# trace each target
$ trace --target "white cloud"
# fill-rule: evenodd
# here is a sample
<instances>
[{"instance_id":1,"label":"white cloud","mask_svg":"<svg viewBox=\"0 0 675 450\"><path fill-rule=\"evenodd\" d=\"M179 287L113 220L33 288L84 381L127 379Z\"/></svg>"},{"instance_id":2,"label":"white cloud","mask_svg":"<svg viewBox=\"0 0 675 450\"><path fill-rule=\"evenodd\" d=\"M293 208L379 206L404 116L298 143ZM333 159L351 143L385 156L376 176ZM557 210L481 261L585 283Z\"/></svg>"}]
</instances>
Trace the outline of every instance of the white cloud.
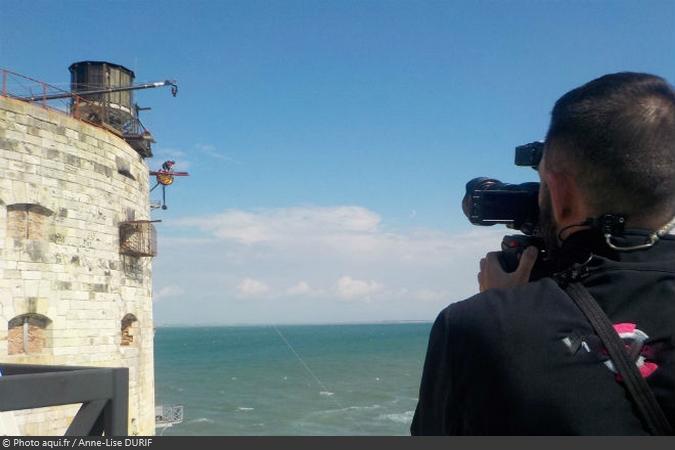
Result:
<instances>
[{"instance_id":1,"label":"white cloud","mask_svg":"<svg viewBox=\"0 0 675 450\"><path fill-rule=\"evenodd\" d=\"M434 289L420 289L410 294L410 297L416 300L427 302L435 302L450 298L450 293L448 290Z\"/></svg>"},{"instance_id":2,"label":"white cloud","mask_svg":"<svg viewBox=\"0 0 675 450\"><path fill-rule=\"evenodd\" d=\"M358 299L370 300L372 295L383 290L383 285L373 280L366 281L355 279L349 276L341 276L337 282L337 293L340 298L349 300Z\"/></svg>"},{"instance_id":3,"label":"white cloud","mask_svg":"<svg viewBox=\"0 0 675 450\"><path fill-rule=\"evenodd\" d=\"M243 278L236 288L240 297L262 297L270 291L269 286L265 283L261 281L251 278Z\"/></svg>"},{"instance_id":4,"label":"white cloud","mask_svg":"<svg viewBox=\"0 0 675 450\"><path fill-rule=\"evenodd\" d=\"M190 217L165 222L163 226L174 238L160 238L161 250L154 269L156 283L166 277L168 285L178 283L194 296L202 298L204 308L214 308L211 319L226 322L247 321L311 321L315 322L414 319L433 319L442 307L475 294L478 289L476 278L479 261L487 252L499 249L501 237L509 231L501 227L468 227L465 231L453 233L444 230L423 228L393 229L374 211L358 206L340 206L330 207L299 206L290 208L246 210L232 209L214 215ZM233 298L256 298L262 302L226 303ZM169 300L161 306L168 309Z\"/></svg>"},{"instance_id":5,"label":"white cloud","mask_svg":"<svg viewBox=\"0 0 675 450\"><path fill-rule=\"evenodd\" d=\"M173 285L169 285L161 288L154 292L153 293L153 301L157 302L165 298L181 296L185 293L184 289L179 286Z\"/></svg>"},{"instance_id":6,"label":"white cloud","mask_svg":"<svg viewBox=\"0 0 675 450\"><path fill-rule=\"evenodd\" d=\"M301 296L310 294L314 292L314 291L307 282L301 281L296 284L288 288L286 291L287 294L293 296Z\"/></svg>"},{"instance_id":7,"label":"white cloud","mask_svg":"<svg viewBox=\"0 0 675 450\"><path fill-rule=\"evenodd\" d=\"M195 227L208 232L221 239L245 244L268 243L282 244L302 240L318 243L334 242L333 240L357 239L360 235L376 232L381 218L378 215L364 208L356 206L342 206L338 207L299 207L275 209L263 209L255 211L227 210L220 214L204 217L186 218L175 222L180 226Z\"/></svg>"}]
</instances>

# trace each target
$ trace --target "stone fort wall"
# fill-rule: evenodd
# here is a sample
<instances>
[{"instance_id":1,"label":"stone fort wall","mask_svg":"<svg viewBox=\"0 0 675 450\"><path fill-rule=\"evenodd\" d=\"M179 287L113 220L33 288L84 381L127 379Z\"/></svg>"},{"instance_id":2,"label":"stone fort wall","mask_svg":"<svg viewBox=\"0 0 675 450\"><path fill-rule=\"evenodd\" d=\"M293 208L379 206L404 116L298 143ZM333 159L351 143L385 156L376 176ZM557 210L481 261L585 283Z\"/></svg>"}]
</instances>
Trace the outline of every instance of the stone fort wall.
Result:
<instances>
[{"instance_id":1,"label":"stone fort wall","mask_svg":"<svg viewBox=\"0 0 675 450\"><path fill-rule=\"evenodd\" d=\"M148 167L141 157L123 140L110 132L35 105L0 96L0 362L13 363L122 367L129 367L129 434L154 435L154 391L151 257L120 255L120 223L149 218ZM63 434L80 405L13 412L21 432L26 435L44 435Z\"/></svg>"}]
</instances>

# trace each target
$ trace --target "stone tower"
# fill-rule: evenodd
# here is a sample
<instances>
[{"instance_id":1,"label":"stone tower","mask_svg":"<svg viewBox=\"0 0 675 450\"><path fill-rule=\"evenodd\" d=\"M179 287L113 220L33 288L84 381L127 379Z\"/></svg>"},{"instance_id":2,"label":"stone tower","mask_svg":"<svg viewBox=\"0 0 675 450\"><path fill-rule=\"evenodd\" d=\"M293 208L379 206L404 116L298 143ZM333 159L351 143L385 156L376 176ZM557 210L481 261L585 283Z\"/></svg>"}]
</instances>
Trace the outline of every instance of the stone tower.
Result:
<instances>
[{"instance_id":1,"label":"stone tower","mask_svg":"<svg viewBox=\"0 0 675 450\"><path fill-rule=\"evenodd\" d=\"M129 367L129 434L149 435L155 431L151 257L154 253L154 228L149 221L149 171L143 157L124 140L111 131L34 104L0 96L0 361L11 363ZM63 434L79 405L13 412L23 435Z\"/></svg>"}]
</instances>

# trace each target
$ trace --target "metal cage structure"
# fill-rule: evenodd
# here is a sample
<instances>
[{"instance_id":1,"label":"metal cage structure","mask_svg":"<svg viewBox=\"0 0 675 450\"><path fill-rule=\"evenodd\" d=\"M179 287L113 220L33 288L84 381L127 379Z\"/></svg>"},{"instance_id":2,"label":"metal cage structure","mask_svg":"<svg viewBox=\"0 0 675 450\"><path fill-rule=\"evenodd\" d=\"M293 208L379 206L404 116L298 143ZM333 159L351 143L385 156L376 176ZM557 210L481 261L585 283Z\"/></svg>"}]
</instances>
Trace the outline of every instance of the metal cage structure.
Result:
<instances>
[{"instance_id":1,"label":"metal cage structure","mask_svg":"<svg viewBox=\"0 0 675 450\"><path fill-rule=\"evenodd\" d=\"M167 428L183 422L184 418L184 409L183 405L161 405L155 407L155 416L156 428Z\"/></svg>"},{"instance_id":2,"label":"metal cage structure","mask_svg":"<svg viewBox=\"0 0 675 450\"><path fill-rule=\"evenodd\" d=\"M154 223L160 221L138 220L133 221L128 221L120 223L119 229L120 253L124 255L136 257L153 257L157 255L157 239L156 230Z\"/></svg>"}]
</instances>

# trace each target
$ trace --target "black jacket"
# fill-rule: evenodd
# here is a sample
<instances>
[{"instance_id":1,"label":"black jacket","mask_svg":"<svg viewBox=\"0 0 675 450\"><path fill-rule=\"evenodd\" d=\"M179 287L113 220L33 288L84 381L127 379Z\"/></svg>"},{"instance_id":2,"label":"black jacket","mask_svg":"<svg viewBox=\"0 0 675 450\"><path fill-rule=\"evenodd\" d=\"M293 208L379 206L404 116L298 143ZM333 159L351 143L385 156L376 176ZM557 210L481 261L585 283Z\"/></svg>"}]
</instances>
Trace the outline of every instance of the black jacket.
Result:
<instances>
[{"instance_id":1,"label":"black jacket","mask_svg":"<svg viewBox=\"0 0 675 450\"><path fill-rule=\"evenodd\" d=\"M464 301L452 304L442 311L432 327L422 379L418 404L411 427L412 435L543 435L631 435L647 434L620 380L612 371L605 351L588 322L574 303L552 278L544 279L510 290L492 289ZM613 252L593 232L577 232L565 242L563 256L585 262L591 251L595 255L587 265L588 272L581 280L609 317L626 339L640 338L642 332L648 335L638 364L671 424L675 426L675 236L668 235L647 251ZM625 234L624 243L642 242L647 233L636 231Z\"/></svg>"}]
</instances>

